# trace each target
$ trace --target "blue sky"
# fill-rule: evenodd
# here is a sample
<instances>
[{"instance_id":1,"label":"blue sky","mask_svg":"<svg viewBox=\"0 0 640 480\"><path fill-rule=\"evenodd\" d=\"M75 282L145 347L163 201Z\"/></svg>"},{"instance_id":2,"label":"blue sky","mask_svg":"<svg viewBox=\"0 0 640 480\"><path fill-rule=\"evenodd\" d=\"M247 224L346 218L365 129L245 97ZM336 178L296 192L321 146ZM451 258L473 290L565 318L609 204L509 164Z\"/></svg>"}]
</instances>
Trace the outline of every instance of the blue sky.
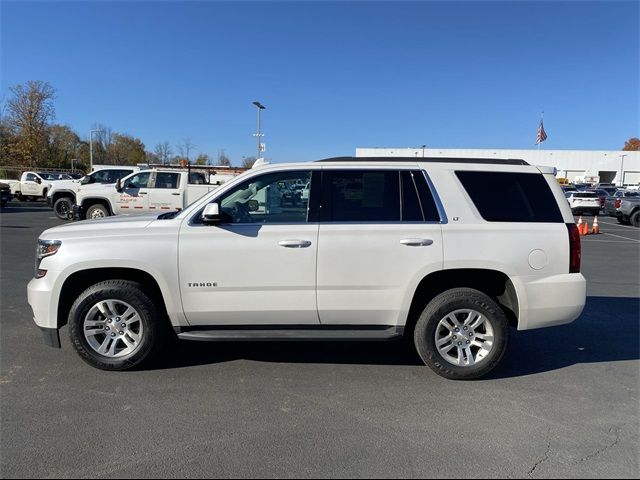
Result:
<instances>
[{"instance_id":1,"label":"blue sky","mask_svg":"<svg viewBox=\"0 0 640 480\"><path fill-rule=\"evenodd\" d=\"M537 1L487 2L275 2L1 2L1 93L6 100L9 86L35 79L49 81L57 90L57 122L70 125L85 136L93 124L100 123L141 138L149 150L165 139L174 145L190 136L197 150L215 156L222 147L237 165L243 156L255 155L255 99L267 106L262 118L268 157L274 161L291 161L354 154L357 146L465 148L532 148L541 110L545 110L546 149L619 149L630 136L639 136L639 2L541 2Z\"/></svg>"}]
</instances>

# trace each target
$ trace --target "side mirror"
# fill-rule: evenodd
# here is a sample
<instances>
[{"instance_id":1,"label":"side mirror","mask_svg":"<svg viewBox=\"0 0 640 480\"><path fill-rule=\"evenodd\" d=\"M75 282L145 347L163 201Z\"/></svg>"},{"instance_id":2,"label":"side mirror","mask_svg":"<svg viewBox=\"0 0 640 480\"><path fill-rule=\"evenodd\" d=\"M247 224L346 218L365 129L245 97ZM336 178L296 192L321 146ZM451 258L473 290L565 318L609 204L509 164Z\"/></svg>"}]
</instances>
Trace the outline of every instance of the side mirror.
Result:
<instances>
[{"instance_id":1,"label":"side mirror","mask_svg":"<svg viewBox=\"0 0 640 480\"><path fill-rule=\"evenodd\" d=\"M221 222L220 209L220 204L213 202L215 203L209 203L205 208L201 216L203 223L209 225L213 225Z\"/></svg>"},{"instance_id":2,"label":"side mirror","mask_svg":"<svg viewBox=\"0 0 640 480\"><path fill-rule=\"evenodd\" d=\"M115 187L118 192L121 192L122 190L121 180L119 178L116 183Z\"/></svg>"},{"instance_id":3,"label":"side mirror","mask_svg":"<svg viewBox=\"0 0 640 480\"><path fill-rule=\"evenodd\" d=\"M36 177L36 183L41 184L42 184L42 179L38 177Z\"/></svg>"}]
</instances>

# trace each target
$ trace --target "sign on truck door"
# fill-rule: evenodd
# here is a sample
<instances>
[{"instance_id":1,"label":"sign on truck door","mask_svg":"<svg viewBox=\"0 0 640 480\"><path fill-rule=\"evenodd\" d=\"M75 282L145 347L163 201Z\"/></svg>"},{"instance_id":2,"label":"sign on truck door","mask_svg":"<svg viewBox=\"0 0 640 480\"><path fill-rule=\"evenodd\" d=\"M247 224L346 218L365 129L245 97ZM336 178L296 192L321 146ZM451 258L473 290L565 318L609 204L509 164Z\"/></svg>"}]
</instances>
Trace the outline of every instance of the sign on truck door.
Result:
<instances>
[{"instance_id":1,"label":"sign on truck door","mask_svg":"<svg viewBox=\"0 0 640 480\"><path fill-rule=\"evenodd\" d=\"M134 213L148 210L149 202L149 185L151 181L151 172L143 172L127 178L123 182L121 191L116 191L114 195L113 207L115 215L122 214Z\"/></svg>"},{"instance_id":2,"label":"sign on truck door","mask_svg":"<svg viewBox=\"0 0 640 480\"><path fill-rule=\"evenodd\" d=\"M166 172L156 172L153 187L149 189L149 210L154 211L158 210L163 211L174 211L183 208L183 197L184 193L180 188L180 173Z\"/></svg>"}]
</instances>

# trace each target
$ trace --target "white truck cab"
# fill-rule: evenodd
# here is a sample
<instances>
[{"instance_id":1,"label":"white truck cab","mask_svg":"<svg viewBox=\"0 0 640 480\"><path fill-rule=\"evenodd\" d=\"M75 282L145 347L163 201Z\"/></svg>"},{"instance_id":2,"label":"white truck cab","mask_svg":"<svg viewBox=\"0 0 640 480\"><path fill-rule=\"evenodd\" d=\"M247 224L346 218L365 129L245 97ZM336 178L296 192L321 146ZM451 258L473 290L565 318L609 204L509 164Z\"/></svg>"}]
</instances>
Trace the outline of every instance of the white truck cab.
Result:
<instances>
[{"instance_id":1,"label":"white truck cab","mask_svg":"<svg viewBox=\"0 0 640 480\"><path fill-rule=\"evenodd\" d=\"M138 213L176 211L180 210L219 186L209 184L205 174L196 172L156 169L140 170L120 179L114 184L94 184L81 187L78 191L76 197L78 214L80 218L95 219L116 215Z\"/></svg>"},{"instance_id":2,"label":"white truck cab","mask_svg":"<svg viewBox=\"0 0 640 480\"><path fill-rule=\"evenodd\" d=\"M67 181L72 178L65 174L51 173L30 171L23 172L19 182L11 182L11 188L12 194L19 200L35 200L47 197L48 192L53 186L59 182Z\"/></svg>"},{"instance_id":3,"label":"white truck cab","mask_svg":"<svg viewBox=\"0 0 640 480\"><path fill-rule=\"evenodd\" d=\"M250 170L178 211L165 197L150 198L155 188L172 191L176 181L160 171L144 171L121 181L121 192L107 194L110 208L168 205L147 215L133 215L73 223L45 231L38 240L35 275L28 287L29 303L47 344L60 348L59 329L68 323L71 342L79 356L92 366L107 370L123 370L141 365L159 353L167 336L194 341L344 340L381 341L410 338L424 363L441 376L453 379L474 379L490 373L501 362L512 330L526 330L570 323L582 313L586 297L586 281L580 273L580 238L569 207L552 172L529 165L520 160L380 158L337 158L317 162L266 166ZM282 201L282 185L308 185L310 191L295 202Z\"/></svg>"},{"instance_id":4,"label":"white truck cab","mask_svg":"<svg viewBox=\"0 0 640 480\"><path fill-rule=\"evenodd\" d=\"M78 180L66 180L53 183L49 189L47 195L47 204L52 207L57 217L63 219L69 219L73 217L72 212L72 208L76 201L76 196L78 191L83 185L104 184L115 184L117 180L140 170L138 166L110 166L97 169L82 178Z\"/></svg>"}]
</instances>

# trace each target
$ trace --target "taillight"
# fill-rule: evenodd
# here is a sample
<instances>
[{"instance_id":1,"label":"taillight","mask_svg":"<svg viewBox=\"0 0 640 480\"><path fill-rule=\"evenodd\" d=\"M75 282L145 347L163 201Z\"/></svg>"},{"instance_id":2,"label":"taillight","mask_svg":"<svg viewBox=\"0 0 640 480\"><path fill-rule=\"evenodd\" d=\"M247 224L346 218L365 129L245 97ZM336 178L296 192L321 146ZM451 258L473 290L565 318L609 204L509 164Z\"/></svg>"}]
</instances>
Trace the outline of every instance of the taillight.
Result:
<instances>
[{"instance_id":1,"label":"taillight","mask_svg":"<svg viewBox=\"0 0 640 480\"><path fill-rule=\"evenodd\" d=\"M621 199L616 199L615 202L615 209L620 208L621 204Z\"/></svg>"},{"instance_id":2,"label":"taillight","mask_svg":"<svg viewBox=\"0 0 640 480\"><path fill-rule=\"evenodd\" d=\"M569 232L570 250L570 266L569 273L579 273L581 265L581 245L580 234L577 226L573 223L566 223Z\"/></svg>"}]
</instances>

